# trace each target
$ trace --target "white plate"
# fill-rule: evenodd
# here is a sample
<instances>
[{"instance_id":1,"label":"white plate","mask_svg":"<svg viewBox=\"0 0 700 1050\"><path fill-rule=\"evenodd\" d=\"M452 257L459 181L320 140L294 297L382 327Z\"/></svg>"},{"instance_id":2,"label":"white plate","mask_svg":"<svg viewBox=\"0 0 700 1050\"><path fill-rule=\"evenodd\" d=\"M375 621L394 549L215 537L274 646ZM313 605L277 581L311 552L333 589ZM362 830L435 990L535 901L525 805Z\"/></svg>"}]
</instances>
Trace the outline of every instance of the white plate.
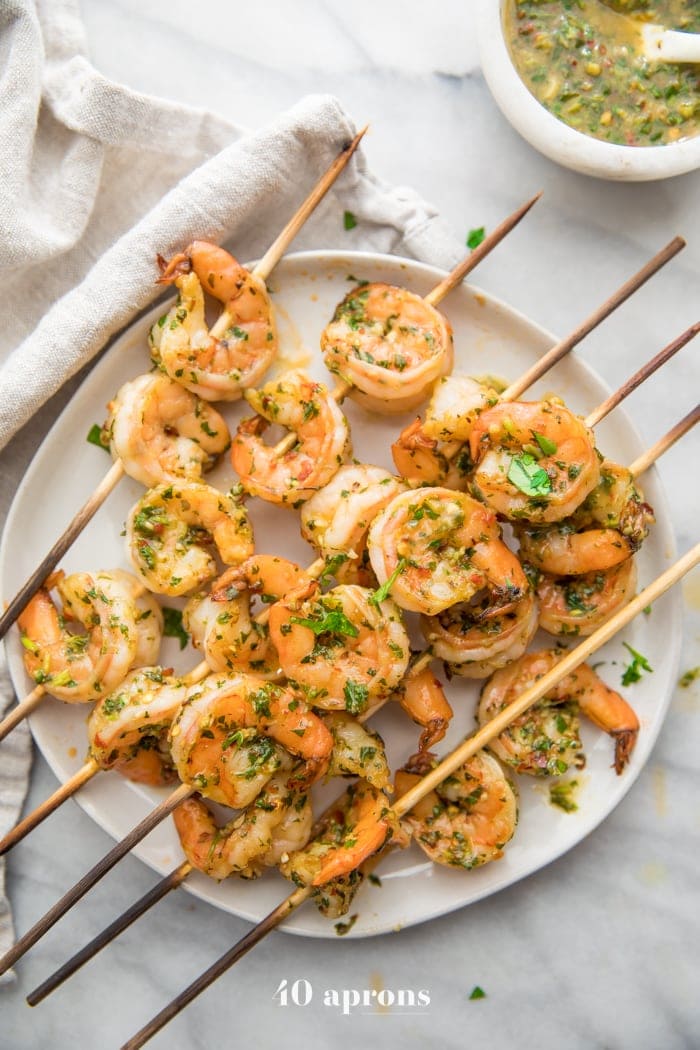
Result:
<instances>
[{"instance_id":1,"label":"white plate","mask_svg":"<svg viewBox=\"0 0 700 1050\"><path fill-rule=\"evenodd\" d=\"M636 779L660 730L678 670L680 599L672 592L658 602L649 616L641 616L601 652L603 678L616 689L627 657L622 638L646 655L655 671L626 691L639 714L642 729L629 768L619 778L611 768L612 742L605 734L586 725L582 731L587 759L576 813L565 813L549 804L547 783L520 777L520 825L502 860L468 873L431 865L415 846L388 859L381 867L381 886L365 885L351 908L359 916L349 936L369 936L424 921L482 898L541 868L583 839L614 808ZM108 468L108 457L84 439L91 424L103 420L105 404L124 381L149 369L146 334L162 307L137 320L115 343L70 402L41 447L14 499L0 553L0 594L13 594ZM276 269L270 282L280 319L282 367L303 363L317 378L327 378L318 349L319 334L354 279L385 280L424 294L440 280L441 272L413 262L361 253L312 252L288 256ZM470 285L452 292L443 307L455 330L456 370L515 378L553 342L553 337L515 311ZM80 537L62 564L68 572L128 565L119 533L129 509L144 490L137 482L125 478ZM121 839L164 793L130 784L114 773L100 774L76 796L80 804L108 834ZM86 748L84 708L47 699L30 720L35 739L56 775L64 781L81 765ZM187 891L254 922L270 912L290 887L275 871L255 883L230 880L219 885L200 875L187 879ZM299 536L295 512L251 501L257 548L310 564L314 553ZM556 390L576 412L586 413L601 401L609 388L574 355L551 372L533 391ZM674 560L674 542L665 499L654 471L644 479L646 495L657 511L657 526L640 554L639 585L646 585ZM376 418L346 401L357 459L392 468L389 443L408 418ZM378 714L374 722L387 741L392 769L416 749L417 730L395 705ZM643 448L628 418L619 409L598 428L599 446L621 463L630 462ZM447 688L456 716L440 752L445 755L473 726L479 684L455 678ZM183 857L170 819L135 850L137 856L164 875ZM336 936L333 925L308 904L282 926L291 933L322 937ZM11 671L19 696L30 689L15 631L7 641ZM168 639L162 661L185 671L200 661L193 649L180 654L175 642ZM210 476L212 483L226 489L235 479L227 460ZM246 412L240 402L224 410L231 423Z\"/></svg>"}]
</instances>

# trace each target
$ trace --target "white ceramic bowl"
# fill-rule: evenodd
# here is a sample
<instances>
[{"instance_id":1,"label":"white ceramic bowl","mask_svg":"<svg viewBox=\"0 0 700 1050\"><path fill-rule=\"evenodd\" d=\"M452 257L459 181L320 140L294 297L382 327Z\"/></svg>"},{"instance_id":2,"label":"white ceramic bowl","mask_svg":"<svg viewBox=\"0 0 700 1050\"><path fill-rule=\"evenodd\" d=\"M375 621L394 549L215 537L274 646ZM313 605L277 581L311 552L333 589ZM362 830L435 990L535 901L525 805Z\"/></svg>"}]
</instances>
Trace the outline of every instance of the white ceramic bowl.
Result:
<instances>
[{"instance_id":1,"label":"white ceramic bowl","mask_svg":"<svg viewBox=\"0 0 700 1050\"><path fill-rule=\"evenodd\" d=\"M659 146L643 147L622 146L598 140L573 129L561 121L540 104L523 83L511 60L503 29L503 9L507 0L476 0L478 41L483 74L499 107L516 130L539 151L554 161L584 174L620 181L646 181L665 178L689 172L700 167L700 134L689 140Z\"/></svg>"}]
</instances>

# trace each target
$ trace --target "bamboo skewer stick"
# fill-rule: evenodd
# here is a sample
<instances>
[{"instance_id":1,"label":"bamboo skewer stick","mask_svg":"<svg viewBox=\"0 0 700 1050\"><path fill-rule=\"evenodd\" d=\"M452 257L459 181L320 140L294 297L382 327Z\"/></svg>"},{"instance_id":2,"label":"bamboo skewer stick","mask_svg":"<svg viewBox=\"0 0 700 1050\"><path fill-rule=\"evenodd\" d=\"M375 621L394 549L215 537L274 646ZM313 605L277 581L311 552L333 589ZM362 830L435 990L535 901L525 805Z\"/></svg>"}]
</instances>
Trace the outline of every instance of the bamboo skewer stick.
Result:
<instances>
[{"instance_id":1,"label":"bamboo skewer stick","mask_svg":"<svg viewBox=\"0 0 700 1050\"><path fill-rule=\"evenodd\" d=\"M32 713L39 705L42 701L46 691L42 685L38 685L18 703L0 723L0 741L2 741L18 724Z\"/></svg>"},{"instance_id":2,"label":"bamboo skewer stick","mask_svg":"<svg viewBox=\"0 0 700 1050\"><path fill-rule=\"evenodd\" d=\"M598 630L566 655L548 672L452 752L395 803L393 809L397 817L404 816L423 798L475 754L490 742L548 692L560 681L584 662L646 607L655 601L700 562L700 544L697 544ZM138 1032L122 1046L121 1050L138 1050L204 990L309 898L312 887L297 888L243 938L176 997Z\"/></svg>"},{"instance_id":3,"label":"bamboo skewer stick","mask_svg":"<svg viewBox=\"0 0 700 1050\"><path fill-rule=\"evenodd\" d=\"M6 954L0 961L0 974L5 972L50 930L69 909L75 904L103 877L139 842L175 809L180 804L195 793L195 789L189 785L182 784L157 806L123 838L44 915Z\"/></svg>"},{"instance_id":4,"label":"bamboo skewer stick","mask_svg":"<svg viewBox=\"0 0 700 1050\"><path fill-rule=\"evenodd\" d=\"M3 837L0 841L0 856L4 855L25 837L98 773L107 772L93 758L89 758L81 768ZM193 685L206 676L211 670L205 660L184 676Z\"/></svg>"},{"instance_id":5,"label":"bamboo skewer stick","mask_svg":"<svg viewBox=\"0 0 700 1050\"><path fill-rule=\"evenodd\" d=\"M540 191L499 224L493 232L489 235L438 284L424 297L424 301L434 307L440 302L489 254L522 219L542 196L542 191ZM297 441L297 436L291 431L274 448L274 456L281 457L293 448ZM353 388L352 384L344 382L336 386L330 395L340 404Z\"/></svg>"},{"instance_id":6,"label":"bamboo skewer stick","mask_svg":"<svg viewBox=\"0 0 700 1050\"><path fill-rule=\"evenodd\" d=\"M10 627L42 585L44 581L56 567L63 556L125 474L123 464L118 459L110 468L105 476L86 502L76 514L64 532L56 541L36 569L9 603L0 617L0 638L4 637Z\"/></svg>"},{"instance_id":7,"label":"bamboo skewer stick","mask_svg":"<svg viewBox=\"0 0 700 1050\"><path fill-rule=\"evenodd\" d=\"M27 996L27 1003L32 1006L36 1005L46 997L163 898L170 890L178 888L195 869L188 861L184 862L166 876L67 961L57 970L46 978L44 982ZM386 697L368 711L358 717L358 721L363 724L383 707L391 698ZM310 837L315 837L323 822L325 812L315 824ZM340 803L336 798L330 808L334 808ZM406 677L410 677L414 673L411 667Z\"/></svg>"},{"instance_id":8,"label":"bamboo skewer stick","mask_svg":"<svg viewBox=\"0 0 700 1050\"><path fill-rule=\"evenodd\" d=\"M696 322L682 333L636 372L591 413L586 418L585 423L587 427L593 428L603 419L641 384L661 367L700 332L700 322Z\"/></svg>"},{"instance_id":9,"label":"bamboo skewer stick","mask_svg":"<svg viewBox=\"0 0 700 1050\"><path fill-rule=\"evenodd\" d=\"M143 914L171 891L179 886L192 870L192 866L188 861L184 861L168 875L161 880L113 922L102 931L88 944L73 956L27 996L27 1001L30 1006L35 1006L93 957L104 947L130 926Z\"/></svg>"},{"instance_id":10,"label":"bamboo skewer stick","mask_svg":"<svg viewBox=\"0 0 700 1050\"><path fill-rule=\"evenodd\" d=\"M517 380L502 393L500 400L505 401L517 400L524 391L531 386L589 334L594 329L677 254L685 247L686 241L678 235L671 241L599 307L569 335L554 346Z\"/></svg>"},{"instance_id":11,"label":"bamboo skewer stick","mask_svg":"<svg viewBox=\"0 0 700 1050\"><path fill-rule=\"evenodd\" d=\"M700 404L698 404L678 423L661 438L635 460L628 468L633 477L639 477L682 437L700 421Z\"/></svg>"},{"instance_id":12,"label":"bamboo skewer stick","mask_svg":"<svg viewBox=\"0 0 700 1050\"><path fill-rule=\"evenodd\" d=\"M117 460L38 566L9 603L0 617L0 639L4 636L47 577L55 568L63 556L122 478L126 472L121 460ZM254 275L265 281L291 242L351 159L367 130L365 126L351 142L347 143L253 270ZM230 322L230 317L224 310L211 331L212 336L221 335Z\"/></svg>"}]
</instances>

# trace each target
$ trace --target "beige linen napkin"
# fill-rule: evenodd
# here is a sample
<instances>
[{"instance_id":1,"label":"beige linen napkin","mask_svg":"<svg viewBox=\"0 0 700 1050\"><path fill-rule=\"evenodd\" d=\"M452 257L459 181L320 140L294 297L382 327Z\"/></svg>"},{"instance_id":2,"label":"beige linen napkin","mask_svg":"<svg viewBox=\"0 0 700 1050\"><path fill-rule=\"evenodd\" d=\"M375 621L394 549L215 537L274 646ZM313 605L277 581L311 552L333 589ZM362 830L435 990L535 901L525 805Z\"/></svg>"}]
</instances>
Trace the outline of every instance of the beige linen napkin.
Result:
<instances>
[{"instance_id":1,"label":"beige linen napkin","mask_svg":"<svg viewBox=\"0 0 700 1050\"><path fill-rule=\"evenodd\" d=\"M249 133L217 116L133 92L102 77L86 59L84 36L75 0L0 2L0 31L5 64L0 111L0 267L5 311L0 333L0 467L0 509L3 519L26 464L80 378L71 379L140 311L160 293L153 281L155 253L170 255L196 237L229 243L239 258L252 259L262 254L355 129L337 101L324 95L306 98L265 128ZM463 251L443 227L434 210L409 189L388 187L372 176L360 151L295 242L294 247L358 248L411 255L437 265L451 266ZM30 751L26 727L19 727L0 747L0 835L15 823L26 789ZM5 951L12 939L11 917L0 880L0 953ZM13 696L0 652L0 715ZM346 208L356 216L357 228L345 232L341 216Z\"/></svg>"}]
</instances>

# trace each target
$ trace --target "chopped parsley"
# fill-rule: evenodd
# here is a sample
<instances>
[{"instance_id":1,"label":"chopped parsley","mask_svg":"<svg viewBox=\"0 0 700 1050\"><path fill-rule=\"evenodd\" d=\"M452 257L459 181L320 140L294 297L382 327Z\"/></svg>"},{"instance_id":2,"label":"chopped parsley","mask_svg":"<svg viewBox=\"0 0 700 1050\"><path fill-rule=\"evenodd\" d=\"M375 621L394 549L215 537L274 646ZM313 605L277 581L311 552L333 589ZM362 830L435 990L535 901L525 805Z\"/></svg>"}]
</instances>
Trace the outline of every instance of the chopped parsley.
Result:
<instances>
[{"instance_id":1,"label":"chopped parsley","mask_svg":"<svg viewBox=\"0 0 700 1050\"><path fill-rule=\"evenodd\" d=\"M108 452L109 452L109 442L105 443L103 439L103 430L101 426L95 423L90 429L86 437L87 442L97 446Z\"/></svg>"},{"instance_id":2,"label":"chopped parsley","mask_svg":"<svg viewBox=\"0 0 700 1050\"><path fill-rule=\"evenodd\" d=\"M567 781L561 781L550 786L550 803L566 812L574 812L578 810L578 805L573 797L575 791L579 785L576 779Z\"/></svg>"},{"instance_id":3,"label":"chopped parsley","mask_svg":"<svg viewBox=\"0 0 700 1050\"><path fill-rule=\"evenodd\" d=\"M552 441L544 435L538 432L533 430L532 433L537 444L544 455L552 455L556 453L557 449L556 443Z\"/></svg>"},{"instance_id":4,"label":"chopped parsley","mask_svg":"<svg viewBox=\"0 0 700 1050\"><path fill-rule=\"evenodd\" d=\"M329 582L330 578L335 577L337 570L349 559L346 554L340 553L326 558L324 568L318 578L320 584L323 585Z\"/></svg>"},{"instance_id":5,"label":"chopped parsley","mask_svg":"<svg viewBox=\"0 0 700 1050\"><path fill-rule=\"evenodd\" d=\"M370 595L368 600L373 604L377 606L387 598L392 587L407 565L407 558L401 557L398 561L396 567L383 585Z\"/></svg>"},{"instance_id":6,"label":"chopped parsley","mask_svg":"<svg viewBox=\"0 0 700 1050\"><path fill-rule=\"evenodd\" d=\"M359 916L358 914L353 914L347 922L337 922L334 926L337 935L342 936L348 933L352 928L356 922Z\"/></svg>"},{"instance_id":7,"label":"chopped parsley","mask_svg":"<svg viewBox=\"0 0 700 1050\"><path fill-rule=\"evenodd\" d=\"M681 688L688 688L700 675L700 666L695 666L697 667L687 670L681 677L678 683Z\"/></svg>"},{"instance_id":8,"label":"chopped parsley","mask_svg":"<svg viewBox=\"0 0 700 1050\"><path fill-rule=\"evenodd\" d=\"M472 990L469 996L469 1000L477 1000L486 998L486 994L482 988L477 985Z\"/></svg>"},{"instance_id":9,"label":"chopped parsley","mask_svg":"<svg viewBox=\"0 0 700 1050\"><path fill-rule=\"evenodd\" d=\"M540 497L548 495L552 488L551 480L546 470L538 466L536 458L528 452L512 458L507 476L509 481L520 491L531 497Z\"/></svg>"},{"instance_id":10,"label":"chopped parsley","mask_svg":"<svg viewBox=\"0 0 700 1050\"><path fill-rule=\"evenodd\" d=\"M187 646L190 636L183 626L182 613L180 610L164 606L162 610L164 618L164 628L163 632L165 636L179 639L181 651Z\"/></svg>"},{"instance_id":11,"label":"chopped parsley","mask_svg":"<svg viewBox=\"0 0 700 1050\"><path fill-rule=\"evenodd\" d=\"M466 242L467 247L474 251L483 241L486 235L485 227L472 228L467 235Z\"/></svg>"},{"instance_id":12,"label":"chopped parsley","mask_svg":"<svg viewBox=\"0 0 700 1050\"><path fill-rule=\"evenodd\" d=\"M622 642L632 656L632 661L626 666L623 674L621 680L623 686L627 686L641 680L643 671L652 673L653 669L646 658L627 643Z\"/></svg>"},{"instance_id":13,"label":"chopped parsley","mask_svg":"<svg viewBox=\"0 0 700 1050\"><path fill-rule=\"evenodd\" d=\"M357 225L357 220L355 216L351 211L345 210L343 217L343 225L345 230L348 231L354 229Z\"/></svg>"},{"instance_id":14,"label":"chopped parsley","mask_svg":"<svg viewBox=\"0 0 700 1050\"><path fill-rule=\"evenodd\" d=\"M316 636L327 633L349 637L357 637L359 633L358 629L345 615L340 609L328 609L321 606L319 610L321 614L320 618L305 618L293 616L289 621L311 629Z\"/></svg>"},{"instance_id":15,"label":"chopped parsley","mask_svg":"<svg viewBox=\"0 0 700 1050\"><path fill-rule=\"evenodd\" d=\"M369 696L368 687L348 679L344 687L345 708L351 715L358 715L363 713L367 708Z\"/></svg>"}]
</instances>

